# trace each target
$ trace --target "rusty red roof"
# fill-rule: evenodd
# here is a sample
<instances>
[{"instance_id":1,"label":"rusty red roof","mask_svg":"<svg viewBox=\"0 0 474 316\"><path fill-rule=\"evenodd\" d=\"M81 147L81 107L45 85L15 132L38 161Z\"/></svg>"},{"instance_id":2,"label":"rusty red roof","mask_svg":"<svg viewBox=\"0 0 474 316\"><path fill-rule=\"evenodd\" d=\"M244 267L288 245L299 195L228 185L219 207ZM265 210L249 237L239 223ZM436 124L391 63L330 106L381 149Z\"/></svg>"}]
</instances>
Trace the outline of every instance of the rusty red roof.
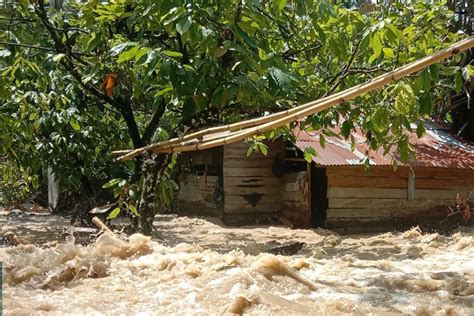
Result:
<instances>
[{"instance_id":1,"label":"rusty red roof","mask_svg":"<svg viewBox=\"0 0 474 316\"><path fill-rule=\"evenodd\" d=\"M409 166L426 167L455 168L468 169L474 169L474 142L463 140L457 137L445 126L431 122L425 122L426 133L420 140L414 132L410 137L410 143L414 148L416 155L416 159L409 162ZM310 146L316 150L317 155L313 156L313 160L316 164L324 166L339 165L361 165L368 152L370 160L371 165L391 165L393 158L402 166L400 158L394 147L387 155L383 155L383 150L373 151L369 151L364 134L358 128L353 135L356 141L354 151L351 150L351 142L335 136L324 136L326 141L323 149L320 144L319 132L313 132L305 131L295 128L294 132L296 139L296 145L301 151ZM340 129L336 128L332 131L338 133Z\"/></svg>"}]
</instances>

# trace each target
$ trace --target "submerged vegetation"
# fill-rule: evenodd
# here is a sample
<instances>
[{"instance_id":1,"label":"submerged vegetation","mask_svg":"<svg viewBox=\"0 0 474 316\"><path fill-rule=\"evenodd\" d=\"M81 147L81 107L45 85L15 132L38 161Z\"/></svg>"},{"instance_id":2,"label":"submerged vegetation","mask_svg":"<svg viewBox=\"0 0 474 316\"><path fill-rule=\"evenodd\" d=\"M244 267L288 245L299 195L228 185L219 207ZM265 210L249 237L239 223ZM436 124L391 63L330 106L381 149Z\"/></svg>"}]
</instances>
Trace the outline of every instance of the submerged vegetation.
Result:
<instances>
[{"instance_id":1,"label":"submerged vegetation","mask_svg":"<svg viewBox=\"0 0 474 316\"><path fill-rule=\"evenodd\" d=\"M62 196L87 196L89 209L99 199L111 199L110 187L120 202L113 215L123 209L141 215L136 228L150 233L150 220L156 212L170 204L177 186L172 175L177 156L164 154L141 157L127 163L117 163L110 154L112 150L141 147L208 126L237 121L289 108L297 104L317 99L366 81L392 69L430 54L466 36L455 28L459 20L443 1L390 1L389 5L375 5L368 2L298 0L294 1L145 0L87 1L2 1L0 17L0 147L1 189L11 187L16 194L1 193L0 199L16 200L45 183L45 169L50 166L61 183ZM422 119L434 116L447 119L447 90L461 91L474 71L461 54L444 63L431 66L420 73L309 118L301 124L303 128L321 130L323 135L332 135L329 127L341 126L341 136L354 142L350 132L357 126L365 132L371 149L397 147L403 162L415 156L408 143L408 135L414 128L420 137L424 132ZM271 132L267 137L292 137L290 126ZM251 145L265 152L256 139Z\"/></svg>"}]
</instances>

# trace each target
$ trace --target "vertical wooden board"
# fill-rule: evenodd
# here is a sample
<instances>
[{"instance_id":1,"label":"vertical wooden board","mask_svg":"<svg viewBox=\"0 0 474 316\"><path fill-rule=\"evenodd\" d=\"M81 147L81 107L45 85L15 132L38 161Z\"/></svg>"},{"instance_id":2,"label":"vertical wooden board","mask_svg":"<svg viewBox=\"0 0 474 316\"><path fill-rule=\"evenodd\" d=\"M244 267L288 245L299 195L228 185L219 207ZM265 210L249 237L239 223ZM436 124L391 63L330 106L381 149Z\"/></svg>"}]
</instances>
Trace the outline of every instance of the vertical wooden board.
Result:
<instances>
[{"instance_id":1,"label":"vertical wooden board","mask_svg":"<svg viewBox=\"0 0 474 316\"><path fill-rule=\"evenodd\" d=\"M408 177L407 192L407 199L410 200L414 200L415 198L415 186L416 186L415 182L415 178L414 174L412 170L411 169L408 173Z\"/></svg>"}]
</instances>

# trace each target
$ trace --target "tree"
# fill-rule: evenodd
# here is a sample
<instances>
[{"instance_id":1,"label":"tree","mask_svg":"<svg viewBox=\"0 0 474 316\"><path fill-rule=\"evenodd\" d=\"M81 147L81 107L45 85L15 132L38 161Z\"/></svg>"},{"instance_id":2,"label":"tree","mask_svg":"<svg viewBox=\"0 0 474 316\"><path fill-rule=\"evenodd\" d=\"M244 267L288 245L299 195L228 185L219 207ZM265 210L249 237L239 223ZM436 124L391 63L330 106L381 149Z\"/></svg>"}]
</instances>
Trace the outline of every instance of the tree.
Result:
<instances>
[{"instance_id":1,"label":"tree","mask_svg":"<svg viewBox=\"0 0 474 316\"><path fill-rule=\"evenodd\" d=\"M0 129L7 139L0 154L35 174L46 164L53 166L60 176L83 188L87 187L91 171L114 177L118 174L135 182L143 174L140 230L149 232L156 208L154 184L168 181L173 155L148 156L146 164L138 157L132 165L118 166L105 152L119 148L139 148L154 141L184 134L200 127L235 121L291 107L298 103L313 100L367 80L381 73L426 55L459 39L461 35L448 32L453 15L441 2L427 3L415 1L409 3L393 1L390 6L370 6L362 11L343 2L303 0L284 1L154 0L131 0L71 2L59 7L56 1L22 1L9 4L0 19L2 29L0 63L3 70L0 95L2 102L0 117L11 121ZM350 133L357 125L367 132L370 148L397 146L404 161L414 155L408 143L408 132L412 130L410 123L417 122L417 132L421 135L425 129L419 119L433 113L433 97L442 99L447 83L439 84L438 79L461 71L455 62L449 61L379 91L326 111L301 123L306 128L321 129L326 135L334 125L340 125L342 137L353 139ZM288 127L276 133L291 136Z\"/></svg>"}]
</instances>

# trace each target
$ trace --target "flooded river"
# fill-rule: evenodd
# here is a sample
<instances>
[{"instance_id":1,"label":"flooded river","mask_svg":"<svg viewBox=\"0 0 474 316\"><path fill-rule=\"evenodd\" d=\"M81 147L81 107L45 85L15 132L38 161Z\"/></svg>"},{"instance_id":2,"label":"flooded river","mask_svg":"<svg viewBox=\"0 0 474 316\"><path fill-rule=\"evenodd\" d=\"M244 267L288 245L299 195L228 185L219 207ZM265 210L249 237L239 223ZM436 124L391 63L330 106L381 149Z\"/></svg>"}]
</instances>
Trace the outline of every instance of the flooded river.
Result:
<instances>
[{"instance_id":1,"label":"flooded river","mask_svg":"<svg viewBox=\"0 0 474 316\"><path fill-rule=\"evenodd\" d=\"M50 215L38 215L20 218L0 216L1 232L14 231L23 242L19 247L0 248L0 257L4 267L3 302L5 315L21 315L38 314L103 315L135 314L220 315L228 313L255 315L340 315L345 314L406 315L474 315L474 229L466 228L449 236L434 234L423 234L415 228L404 232L353 236L341 236L326 230L293 230L283 227L251 227L229 228L213 220L164 215L156 218L156 226L161 235L159 240L135 234L126 240L104 234L88 245L80 245L74 237L67 233L68 220ZM291 245L298 242L305 244L295 254L287 256L265 253L266 249L282 245Z\"/></svg>"}]
</instances>

